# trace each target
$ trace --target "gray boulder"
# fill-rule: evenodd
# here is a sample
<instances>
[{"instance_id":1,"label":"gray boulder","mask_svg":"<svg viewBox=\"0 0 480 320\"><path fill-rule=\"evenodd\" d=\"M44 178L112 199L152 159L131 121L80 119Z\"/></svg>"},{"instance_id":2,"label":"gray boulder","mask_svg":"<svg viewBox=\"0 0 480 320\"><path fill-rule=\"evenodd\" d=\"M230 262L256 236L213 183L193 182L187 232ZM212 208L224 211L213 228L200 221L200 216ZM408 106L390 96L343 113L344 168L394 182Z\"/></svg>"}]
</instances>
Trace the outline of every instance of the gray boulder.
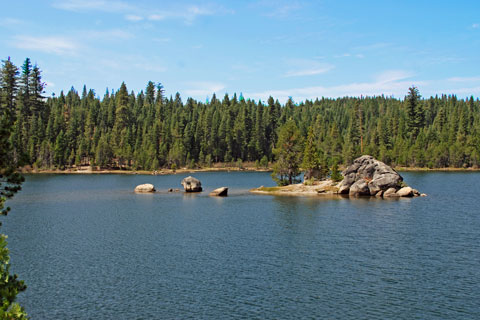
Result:
<instances>
[{"instance_id":1,"label":"gray boulder","mask_svg":"<svg viewBox=\"0 0 480 320\"><path fill-rule=\"evenodd\" d=\"M388 189L383 193L383 197L392 197L399 196L396 193L396 189L394 188L390 188Z\"/></svg>"},{"instance_id":2,"label":"gray boulder","mask_svg":"<svg viewBox=\"0 0 480 320\"><path fill-rule=\"evenodd\" d=\"M398 196L403 197L413 197L414 195L414 189L413 189L410 187L403 187L396 192Z\"/></svg>"},{"instance_id":3,"label":"gray boulder","mask_svg":"<svg viewBox=\"0 0 480 320\"><path fill-rule=\"evenodd\" d=\"M202 190L201 182L197 179L191 176L184 178L181 183L184 188L185 192L201 192Z\"/></svg>"},{"instance_id":4,"label":"gray boulder","mask_svg":"<svg viewBox=\"0 0 480 320\"><path fill-rule=\"evenodd\" d=\"M144 184L136 186L136 187L134 191L138 193L143 193L154 192L156 191L154 187L154 185L150 184Z\"/></svg>"},{"instance_id":5,"label":"gray boulder","mask_svg":"<svg viewBox=\"0 0 480 320\"><path fill-rule=\"evenodd\" d=\"M394 169L382 162L373 158L372 156L364 155L354 160L353 164L346 169L343 173L344 179L339 186L339 193L352 195L354 196L365 195L369 195L373 196L377 194L381 191L386 191L391 188L399 189L399 184L404 180Z\"/></svg>"},{"instance_id":6,"label":"gray boulder","mask_svg":"<svg viewBox=\"0 0 480 320\"><path fill-rule=\"evenodd\" d=\"M227 196L228 192L228 187L222 187L214 190L208 195L212 196Z\"/></svg>"},{"instance_id":7,"label":"gray boulder","mask_svg":"<svg viewBox=\"0 0 480 320\"><path fill-rule=\"evenodd\" d=\"M349 195L354 196L359 196L370 195L370 190L369 190L367 181L363 179L360 179L351 185L349 192Z\"/></svg>"}]
</instances>

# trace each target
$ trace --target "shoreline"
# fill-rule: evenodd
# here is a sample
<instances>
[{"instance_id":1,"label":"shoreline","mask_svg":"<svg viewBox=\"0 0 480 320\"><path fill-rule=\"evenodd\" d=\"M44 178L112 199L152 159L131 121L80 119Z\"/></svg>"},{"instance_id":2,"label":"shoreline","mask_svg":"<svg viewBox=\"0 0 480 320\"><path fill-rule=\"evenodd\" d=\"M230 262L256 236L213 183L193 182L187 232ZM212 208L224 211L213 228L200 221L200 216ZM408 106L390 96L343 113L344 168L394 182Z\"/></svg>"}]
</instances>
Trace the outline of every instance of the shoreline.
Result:
<instances>
[{"instance_id":1,"label":"shoreline","mask_svg":"<svg viewBox=\"0 0 480 320\"><path fill-rule=\"evenodd\" d=\"M480 172L480 168L471 168L473 167L465 168L457 168L453 167L439 168L433 168L413 167L402 167L398 166L400 167L394 167L393 169L400 172Z\"/></svg>"},{"instance_id":2,"label":"shoreline","mask_svg":"<svg viewBox=\"0 0 480 320\"><path fill-rule=\"evenodd\" d=\"M168 169L164 169L155 171L145 170L133 170L111 169L102 169L98 170L86 169L74 169L76 168L62 170L58 169L24 169L20 170L20 174L114 174L137 175L167 175L202 172L232 172L230 171L239 172L271 172L271 168L249 168L227 167L223 167L219 168L215 167L210 167L208 168L202 168L192 169L182 168L174 170Z\"/></svg>"},{"instance_id":3,"label":"shoreline","mask_svg":"<svg viewBox=\"0 0 480 320\"><path fill-rule=\"evenodd\" d=\"M174 170L168 169L163 169L155 171L145 170L110 169L96 169L94 170L90 167L81 167L79 168L71 168L62 170L58 169L39 169L23 168L19 170L21 174L129 174L152 175L162 175L177 174L201 172L228 172L232 171L241 172L272 172L272 168L264 168L246 167L242 168L234 167L210 167L190 169L186 168L182 168ZM403 167L395 167L394 169L399 172L480 172L480 168L456 168L452 167L442 168Z\"/></svg>"}]
</instances>

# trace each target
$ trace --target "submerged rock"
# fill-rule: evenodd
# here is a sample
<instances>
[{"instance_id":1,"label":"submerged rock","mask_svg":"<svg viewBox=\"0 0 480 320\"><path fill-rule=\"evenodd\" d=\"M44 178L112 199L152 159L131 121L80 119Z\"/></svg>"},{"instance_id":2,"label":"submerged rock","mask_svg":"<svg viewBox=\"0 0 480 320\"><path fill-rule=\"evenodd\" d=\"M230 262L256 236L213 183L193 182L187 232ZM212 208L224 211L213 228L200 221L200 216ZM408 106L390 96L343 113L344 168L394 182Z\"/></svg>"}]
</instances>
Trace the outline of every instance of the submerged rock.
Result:
<instances>
[{"instance_id":1,"label":"submerged rock","mask_svg":"<svg viewBox=\"0 0 480 320\"><path fill-rule=\"evenodd\" d=\"M202 190L201 182L197 179L191 176L184 178L181 183L184 188L185 192L201 192Z\"/></svg>"},{"instance_id":2,"label":"submerged rock","mask_svg":"<svg viewBox=\"0 0 480 320\"><path fill-rule=\"evenodd\" d=\"M141 184L136 187L134 191L140 193L145 193L154 192L156 191L153 184Z\"/></svg>"},{"instance_id":3,"label":"submerged rock","mask_svg":"<svg viewBox=\"0 0 480 320\"><path fill-rule=\"evenodd\" d=\"M214 190L208 195L212 196L227 196L228 192L228 187L222 187Z\"/></svg>"}]
</instances>

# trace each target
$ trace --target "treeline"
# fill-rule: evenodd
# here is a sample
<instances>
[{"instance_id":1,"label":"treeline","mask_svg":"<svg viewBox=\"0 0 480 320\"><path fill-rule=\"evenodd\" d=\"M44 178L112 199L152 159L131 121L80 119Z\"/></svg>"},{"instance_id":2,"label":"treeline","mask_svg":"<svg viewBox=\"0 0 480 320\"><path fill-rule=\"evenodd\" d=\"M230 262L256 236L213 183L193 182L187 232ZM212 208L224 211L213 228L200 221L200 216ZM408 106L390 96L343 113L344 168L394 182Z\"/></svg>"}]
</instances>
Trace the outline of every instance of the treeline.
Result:
<instances>
[{"instance_id":1,"label":"treeline","mask_svg":"<svg viewBox=\"0 0 480 320\"><path fill-rule=\"evenodd\" d=\"M410 88L404 100L381 96L356 98L350 97L331 99L323 98L296 104L290 99L283 106L271 96L265 103L226 94L221 100L214 95L205 103L189 98L183 101L178 93L173 97L165 97L162 85L148 82L145 90L138 93L128 91L124 82L116 92L108 90L100 100L94 91L84 87L80 94L73 87L69 92L46 98L39 68L27 59L19 70L8 60L3 61L1 73L2 109L10 110L15 120L11 137L15 161L21 166L30 165L39 168L65 168L70 166L91 165L103 167L154 170L164 167L207 166L220 162L226 163L252 161L264 166L275 160L275 150L280 129L292 118L305 142L310 128L314 133L315 150L330 166L334 163L347 164L361 154L369 154L391 165L438 168L445 167L478 167L480 163L480 101L474 98L464 99L445 95L422 99L416 87Z\"/></svg>"}]
</instances>

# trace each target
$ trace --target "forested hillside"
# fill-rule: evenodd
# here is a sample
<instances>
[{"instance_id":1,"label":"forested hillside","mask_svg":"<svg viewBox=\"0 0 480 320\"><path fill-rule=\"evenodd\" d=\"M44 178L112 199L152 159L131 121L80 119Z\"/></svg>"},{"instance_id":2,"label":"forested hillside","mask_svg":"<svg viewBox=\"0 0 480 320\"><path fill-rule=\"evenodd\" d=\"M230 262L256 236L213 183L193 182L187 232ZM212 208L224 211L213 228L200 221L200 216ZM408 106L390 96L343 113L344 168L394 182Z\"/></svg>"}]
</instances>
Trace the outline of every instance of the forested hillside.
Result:
<instances>
[{"instance_id":1,"label":"forested hillside","mask_svg":"<svg viewBox=\"0 0 480 320\"><path fill-rule=\"evenodd\" d=\"M409 88L403 100L381 96L357 98L349 97L334 99L323 98L296 104L291 100L282 105L271 96L265 103L235 95L219 98L214 95L206 103L187 98L184 102L178 93L173 97L165 97L162 85L148 82L143 92L129 92L124 82L117 91L107 91L100 99L93 90L84 87L79 93L73 88L65 94L44 98L44 89L39 68L27 59L20 69L9 67L7 61L3 61L1 73L1 110L12 110L16 117L12 137L15 158L19 166L30 165L39 168L63 168L75 165L84 165L151 170L173 166L209 166L218 162L257 161L264 164L274 160L274 152L279 130L289 119L293 119L306 142L310 126L313 130L319 156L331 165L335 162L347 164L361 154L369 154L391 165L438 168L445 167L477 167L480 163L480 101L472 97L466 100L451 96L423 98L415 87Z\"/></svg>"}]
</instances>

